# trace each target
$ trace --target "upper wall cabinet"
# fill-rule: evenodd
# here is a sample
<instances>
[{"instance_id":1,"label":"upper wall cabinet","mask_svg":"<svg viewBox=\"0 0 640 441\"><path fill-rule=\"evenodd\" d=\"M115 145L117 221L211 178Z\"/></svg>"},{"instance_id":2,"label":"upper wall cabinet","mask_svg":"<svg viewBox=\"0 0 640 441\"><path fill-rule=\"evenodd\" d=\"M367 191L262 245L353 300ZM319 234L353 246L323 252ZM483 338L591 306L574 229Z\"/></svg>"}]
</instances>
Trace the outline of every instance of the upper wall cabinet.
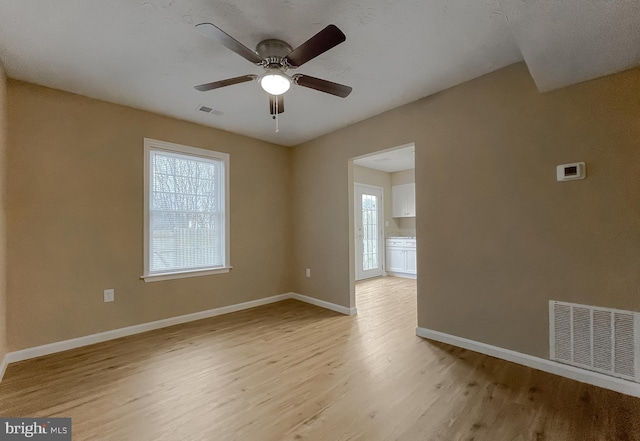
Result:
<instances>
[{"instance_id":1,"label":"upper wall cabinet","mask_svg":"<svg viewBox=\"0 0 640 441\"><path fill-rule=\"evenodd\" d=\"M415 217L415 183L399 185L392 186L392 215L394 218L405 217Z\"/></svg>"}]
</instances>

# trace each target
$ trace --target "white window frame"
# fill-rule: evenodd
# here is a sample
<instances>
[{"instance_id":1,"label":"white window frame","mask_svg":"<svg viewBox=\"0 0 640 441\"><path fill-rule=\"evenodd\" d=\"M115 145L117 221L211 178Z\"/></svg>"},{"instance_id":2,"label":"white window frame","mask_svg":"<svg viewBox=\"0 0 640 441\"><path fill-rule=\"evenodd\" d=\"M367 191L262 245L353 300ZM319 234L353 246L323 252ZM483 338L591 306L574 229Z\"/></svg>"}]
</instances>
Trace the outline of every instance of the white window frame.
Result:
<instances>
[{"instance_id":1,"label":"white window frame","mask_svg":"<svg viewBox=\"0 0 640 441\"><path fill-rule=\"evenodd\" d=\"M144 273L141 278L146 282L150 282L225 273L229 272L231 268L230 261L230 236L229 162L229 154L157 140L144 137ZM150 218L150 179L151 175L150 164L150 151L163 151L167 152L219 160L223 161L224 203L224 261L223 266L208 269L186 270L149 274L150 260L149 222Z\"/></svg>"}]
</instances>

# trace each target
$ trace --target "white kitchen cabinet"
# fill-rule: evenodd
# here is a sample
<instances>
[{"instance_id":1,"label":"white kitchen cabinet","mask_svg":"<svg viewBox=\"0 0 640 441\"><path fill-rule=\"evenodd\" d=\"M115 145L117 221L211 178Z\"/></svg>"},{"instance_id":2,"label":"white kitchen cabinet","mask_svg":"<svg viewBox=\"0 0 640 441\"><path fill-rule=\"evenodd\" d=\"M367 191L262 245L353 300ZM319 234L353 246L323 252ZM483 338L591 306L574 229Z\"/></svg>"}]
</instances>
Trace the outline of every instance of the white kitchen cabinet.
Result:
<instances>
[{"instance_id":1,"label":"white kitchen cabinet","mask_svg":"<svg viewBox=\"0 0 640 441\"><path fill-rule=\"evenodd\" d=\"M411 249L407 249L406 252L406 272L410 274L417 274L417 270L416 251L415 246Z\"/></svg>"},{"instance_id":2,"label":"white kitchen cabinet","mask_svg":"<svg viewBox=\"0 0 640 441\"><path fill-rule=\"evenodd\" d=\"M403 217L415 217L415 183L410 184L396 185L392 187L392 217L396 218Z\"/></svg>"},{"instance_id":3,"label":"white kitchen cabinet","mask_svg":"<svg viewBox=\"0 0 640 441\"><path fill-rule=\"evenodd\" d=\"M387 272L406 272L406 251L402 249L394 248L391 247L387 249Z\"/></svg>"},{"instance_id":4,"label":"white kitchen cabinet","mask_svg":"<svg viewBox=\"0 0 640 441\"><path fill-rule=\"evenodd\" d=\"M387 261L386 272L389 274L404 277L415 278L417 273L416 254L416 242L415 238L389 238L386 242L386 252Z\"/></svg>"}]
</instances>

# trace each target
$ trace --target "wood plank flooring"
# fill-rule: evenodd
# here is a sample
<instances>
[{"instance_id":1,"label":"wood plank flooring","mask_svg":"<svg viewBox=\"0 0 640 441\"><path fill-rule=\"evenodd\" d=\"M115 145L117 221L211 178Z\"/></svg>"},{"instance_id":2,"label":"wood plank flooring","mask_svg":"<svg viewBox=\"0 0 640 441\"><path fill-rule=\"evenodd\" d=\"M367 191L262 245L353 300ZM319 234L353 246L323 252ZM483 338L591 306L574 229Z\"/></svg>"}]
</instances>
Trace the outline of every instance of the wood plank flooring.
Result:
<instances>
[{"instance_id":1,"label":"wood plank flooring","mask_svg":"<svg viewBox=\"0 0 640 441\"><path fill-rule=\"evenodd\" d=\"M111 341L10 365L0 386L0 416L72 417L74 441L87 440L257 440L330 440L537 441L640 440L640 400L415 336L416 318L415 280L388 277L360 282L357 286L358 316L349 317L292 300Z\"/></svg>"}]
</instances>

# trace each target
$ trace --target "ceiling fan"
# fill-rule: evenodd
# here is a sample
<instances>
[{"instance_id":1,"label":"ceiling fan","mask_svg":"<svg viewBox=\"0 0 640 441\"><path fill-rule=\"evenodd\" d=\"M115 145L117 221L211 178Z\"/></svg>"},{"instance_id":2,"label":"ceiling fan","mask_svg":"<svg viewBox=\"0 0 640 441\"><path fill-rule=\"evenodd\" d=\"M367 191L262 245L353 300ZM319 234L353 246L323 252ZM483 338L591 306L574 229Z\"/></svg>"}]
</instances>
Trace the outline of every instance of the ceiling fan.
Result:
<instances>
[{"instance_id":1,"label":"ceiling fan","mask_svg":"<svg viewBox=\"0 0 640 441\"><path fill-rule=\"evenodd\" d=\"M259 81L261 86L269 95L270 114L275 116L284 111L284 104L283 95L290 87L292 83L343 98L347 97L352 91L351 87L322 79L302 74L286 75L287 70L297 68L346 40L344 33L334 25L329 25L294 50L287 42L276 39L267 39L258 43L255 51L250 49L211 23L202 23L195 26L198 30L254 64L266 69L262 75L246 75L194 86L196 90L207 91L223 87L255 80Z\"/></svg>"}]
</instances>

